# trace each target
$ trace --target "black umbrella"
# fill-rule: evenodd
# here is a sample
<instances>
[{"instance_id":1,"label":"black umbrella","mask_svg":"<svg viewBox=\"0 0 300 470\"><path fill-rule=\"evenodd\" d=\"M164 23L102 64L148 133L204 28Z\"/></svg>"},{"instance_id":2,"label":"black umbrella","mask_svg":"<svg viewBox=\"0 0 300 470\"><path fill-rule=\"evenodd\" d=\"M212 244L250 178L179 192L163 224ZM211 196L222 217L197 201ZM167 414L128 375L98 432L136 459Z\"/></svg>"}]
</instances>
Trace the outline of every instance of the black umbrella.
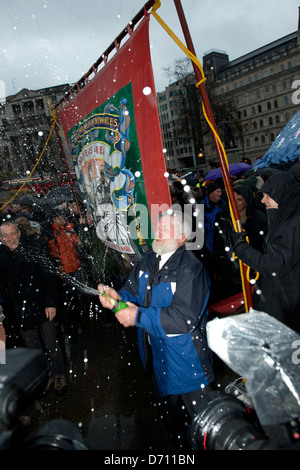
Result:
<instances>
[{"instance_id":1,"label":"black umbrella","mask_svg":"<svg viewBox=\"0 0 300 470\"><path fill-rule=\"evenodd\" d=\"M250 170L246 172L246 176L253 176L251 175L258 176L271 176L276 173L280 172L281 170L269 167L265 167L267 168L259 168L257 169L253 168Z\"/></svg>"},{"instance_id":2,"label":"black umbrella","mask_svg":"<svg viewBox=\"0 0 300 470\"><path fill-rule=\"evenodd\" d=\"M65 202L67 203L75 201L74 195L72 189L70 185L67 186L59 187L53 189L44 195L39 201L39 206L50 209L55 207ZM83 197L79 187L79 183L74 183L74 189L79 202L83 202Z\"/></svg>"},{"instance_id":3,"label":"black umbrella","mask_svg":"<svg viewBox=\"0 0 300 470\"><path fill-rule=\"evenodd\" d=\"M30 206L30 207L36 204L37 206L39 203L39 198L35 196L31 196L27 195L18 199L17 202L22 205Z\"/></svg>"}]
</instances>

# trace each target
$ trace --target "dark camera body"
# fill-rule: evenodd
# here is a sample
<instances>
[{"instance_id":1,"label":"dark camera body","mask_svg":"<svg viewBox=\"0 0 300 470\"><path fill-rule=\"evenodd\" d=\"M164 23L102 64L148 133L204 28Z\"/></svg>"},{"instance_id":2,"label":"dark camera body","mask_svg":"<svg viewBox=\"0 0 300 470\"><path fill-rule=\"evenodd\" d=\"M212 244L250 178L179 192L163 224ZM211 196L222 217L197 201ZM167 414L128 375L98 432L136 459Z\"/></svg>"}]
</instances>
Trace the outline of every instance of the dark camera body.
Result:
<instances>
[{"instance_id":1,"label":"dark camera body","mask_svg":"<svg viewBox=\"0 0 300 470\"><path fill-rule=\"evenodd\" d=\"M0 365L0 450L11 450L20 448L35 449L70 450L88 450L80 433L76 426L65 420L54 420L49 422L42 426L29 438L23 441L22 427L19 418L22 414L33 401L38 398L47 383L48 377L48 362L41 350L17 348L6 351L6 364Z\"/></svg>"},{"instance_id":2,"label":"dark camera body","mask_svg":"<svg viewBox=\"0 0 300 470\"><path fill-rule=\"evenodd\" d=\"M254 409L250 409L239 399L225 392L213 391L208 393L201 403L201 409L192 422L189 428L189 440L192 450L272 450L291 449L300 450L299 439L294 438L299 435L299 419L297 423L277 424L273 426L263 428L260 423Z\"/></svg>"}]
</instances>

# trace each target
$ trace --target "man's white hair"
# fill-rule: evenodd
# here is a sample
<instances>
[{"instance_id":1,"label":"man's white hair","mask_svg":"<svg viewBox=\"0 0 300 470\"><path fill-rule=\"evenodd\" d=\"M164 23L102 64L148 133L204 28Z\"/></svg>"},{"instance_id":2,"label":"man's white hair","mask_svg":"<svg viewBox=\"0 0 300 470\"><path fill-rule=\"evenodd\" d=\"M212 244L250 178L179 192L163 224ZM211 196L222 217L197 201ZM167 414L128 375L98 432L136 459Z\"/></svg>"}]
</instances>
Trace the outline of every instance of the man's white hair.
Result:
<instances>
[{"instance_id":1,"label":"man's white hair","mask_svg":"<svg viewBox=\"0 0 300 470\"><path fill-rule=\"evenodd\" d=\"M5 220L0 223L0 233L2 228L8 225L13 225L19 233L20 230L16 223L12 221L8 220Z\"/></svg>"},{"instance_id":2,"label":"man's white hair","mask_svg":"<svg viewBox=\"0 0 300 470\"><path fill-rule=\"evenodd\" d=\"M187 241L191 237L192 233L192 220L190 216L182 211L177 209L173 209L171 208L167 210L162 212L159 216L159 218L166 216L172 217L174 221L174 227L176 227L177 234L180 238L181 235L185 235Z\"/></svg>"}]
</instances>

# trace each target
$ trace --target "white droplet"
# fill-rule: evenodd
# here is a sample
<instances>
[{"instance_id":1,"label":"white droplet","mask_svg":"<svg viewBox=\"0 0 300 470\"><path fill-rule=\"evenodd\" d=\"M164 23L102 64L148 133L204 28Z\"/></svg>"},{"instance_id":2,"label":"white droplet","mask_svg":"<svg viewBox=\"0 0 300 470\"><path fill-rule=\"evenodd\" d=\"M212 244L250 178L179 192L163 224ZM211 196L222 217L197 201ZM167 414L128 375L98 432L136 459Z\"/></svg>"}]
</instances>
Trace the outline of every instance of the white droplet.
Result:
<instances>
[{"instance_id":1,"label":"white droplet","mask_svg":"<svg viewBox=\"0 0 300 470\"><path fill-rule=\"evenodd\" d=\"M151 94L152 91L150 87L146 86L145 88L144 86L143 93L143 94L147 96Z\"/></svg>"}]
</instances>

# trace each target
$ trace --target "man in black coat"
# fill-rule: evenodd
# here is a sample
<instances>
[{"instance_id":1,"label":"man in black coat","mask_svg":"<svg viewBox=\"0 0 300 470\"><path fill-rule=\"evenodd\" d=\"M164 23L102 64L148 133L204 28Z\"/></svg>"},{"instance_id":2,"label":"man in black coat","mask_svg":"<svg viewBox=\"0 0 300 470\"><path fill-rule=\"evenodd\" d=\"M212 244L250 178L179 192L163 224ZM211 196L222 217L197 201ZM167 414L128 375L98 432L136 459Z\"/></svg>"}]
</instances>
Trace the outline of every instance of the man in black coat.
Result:
<instances>
[{"instance_id":1,"label":"man in black coat","mask_svg":"<svg viewBox=\"0 0 300 470\"><path fill-rule=\"evenodd\" d=\"M0 277L0 290L4 300L4 304L9 306L10 312L14 314L17 324L20 329L25 346L31 348L45 349L50 368L49 379L58 392L65 387L63 355L56 337L56 327L54 320L56 315L57 295L57 289L53 266L43 239L34 235L28 236L21 232L13 222L6 221L0 225L0 239L2 243L0 250L0 260L1 264ZM7 315L6 322L11 321ZM41 342L40 338L42 338L43 346Z\"/></svg>"},{"instance_id":2,"label":"man in black coat","mask_svg":"<svg viewBox=\"0 0 300 470\"><path fill-rule=\"evenodd\" d=\"M269 226L267 239L263 252L255 249L246 242L243 234L232 232L233 251L244 263L259 273L257 284L253 298L254 308L260 311L266 312L300 334L300 291L299 287L300 271L300 185L293 175L287 172L279 172L270 177L259 190L263 193L262 201L265 205L267 213Z\"/></svg>"}]
</instances>

